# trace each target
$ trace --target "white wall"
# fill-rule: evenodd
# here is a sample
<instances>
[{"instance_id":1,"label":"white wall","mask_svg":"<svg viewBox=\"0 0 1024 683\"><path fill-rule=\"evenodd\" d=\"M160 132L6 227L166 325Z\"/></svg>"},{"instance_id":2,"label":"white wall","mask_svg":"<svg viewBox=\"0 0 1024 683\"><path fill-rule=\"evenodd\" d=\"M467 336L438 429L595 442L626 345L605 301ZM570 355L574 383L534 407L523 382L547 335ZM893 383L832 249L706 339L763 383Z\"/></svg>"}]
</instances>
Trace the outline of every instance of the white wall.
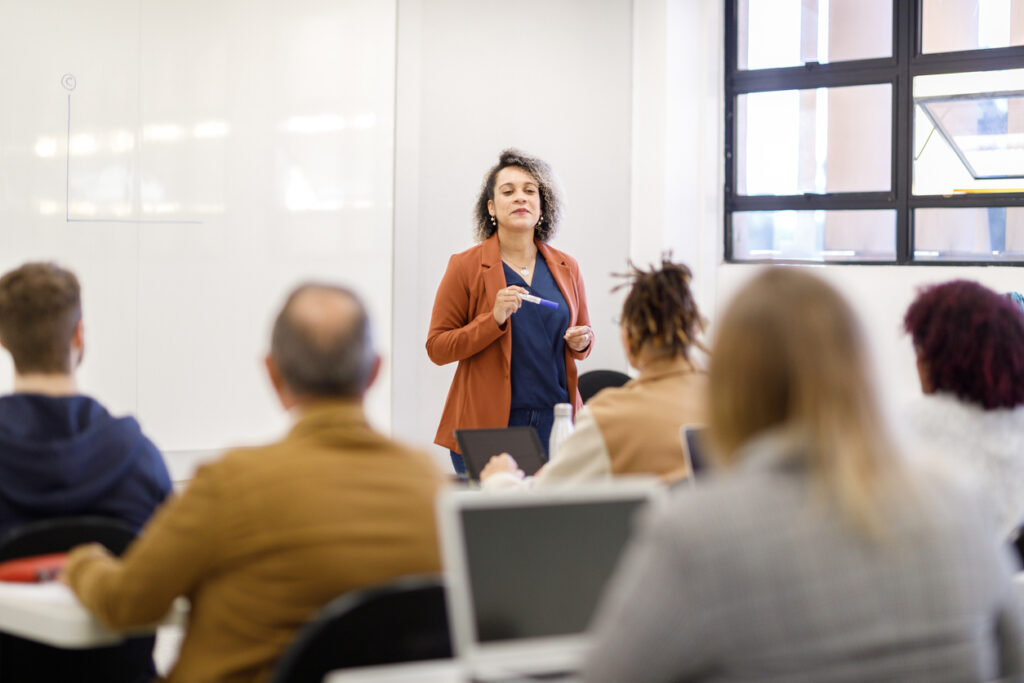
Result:
<instances>
[{"instance_id":1,"label":"white wall","mask_svg":"<svg viewBox=\"0 0 1024 683\"><path fill-rule=\"evenodd\" d=\"M526 0L512 4L451 0L399 0L398 25L396 148L393 428L396 435L423 445L432 441L455 366L432 366L424 349L434 294L450 255L473 246L471 211L484 174L505 147L518 147L546 159L561 178L568 204L568 216L552 244L576 257L582 267L596 339L595 351L579 368L627 368L612 320L619 312L621 296L607 294L614 282L609 273L624 271L630 246L630 206L632 11L630 0ZM440 461L447 462L447 452L433 447Z\"/></svg>"},{"instance_id":2,"label":"white wall","mask_svg":"<svg viewBox=\"0 0 1024 683\"><path fill-rule=\"evenodd\" d=\"M148 2L144 0L0 0L0 175L0 273L29 259L55 260L75 270L82 280L87 347L80 386L118 413L133 412L168 457L175 476L176 461L235 444L273 439L288 425L261 370L271 321L287 289L301 279L319 278L348 283L365 296L386 348L390 339L395 3L376 0L304 0L289 5L270 0ZM372 419L386 429L391 414L387 380L369 398ZM0 391L8 391L12 375L4 353Z\"/></svg>"},{"instance_id":3,"label":"white wall","mask_svg":"<svg viewBox=\"0 0 1024 683\"><path fill-rule=\"evenodd\" d=\"M721 224L722 144L723 13L720 0L635 0L634 5L634 49L633 132L631 238L631 257L640 265L657 262L664 250L671 250L674 259L687 263L694 272L694 292L705 315L712 313L715 301L715 272L722 256Z\"/></svg>"}]
</instances>

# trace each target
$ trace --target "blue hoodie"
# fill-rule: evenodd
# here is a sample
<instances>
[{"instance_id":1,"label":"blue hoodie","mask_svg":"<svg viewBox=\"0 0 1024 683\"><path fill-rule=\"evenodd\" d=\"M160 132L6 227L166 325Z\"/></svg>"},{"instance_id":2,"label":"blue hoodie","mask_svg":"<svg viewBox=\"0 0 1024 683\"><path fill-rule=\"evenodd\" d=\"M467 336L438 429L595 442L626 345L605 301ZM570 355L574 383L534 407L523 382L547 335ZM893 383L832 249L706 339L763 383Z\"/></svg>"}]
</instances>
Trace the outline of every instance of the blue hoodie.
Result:
<instances>
[{"instance_id":1,"label":"blue hoodie","mask_svg":"<svg viewBox=\"0 0 1024 683\"><path fill-rule=\"evenodd\" d=\"M170 478L161 455L153 443L143 435L136 420L131 417L114 418L94 399L82 395L55 397L33 394L15 394L0 397L0 535L29 522L65 516L94 515L120 519L139 531L172 489Z\"/></svg>"}]
</instances>

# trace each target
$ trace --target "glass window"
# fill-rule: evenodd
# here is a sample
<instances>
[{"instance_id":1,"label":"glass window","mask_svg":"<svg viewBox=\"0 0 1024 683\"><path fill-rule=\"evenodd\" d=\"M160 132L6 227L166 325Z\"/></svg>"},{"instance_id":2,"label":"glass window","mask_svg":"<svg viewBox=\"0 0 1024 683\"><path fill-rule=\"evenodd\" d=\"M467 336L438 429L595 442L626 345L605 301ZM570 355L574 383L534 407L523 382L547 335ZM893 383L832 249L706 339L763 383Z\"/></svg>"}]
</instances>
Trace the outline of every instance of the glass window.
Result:
<instances>
[{"instance_id":1,"label":"glass window","mask_svg":"<svg viewBox=\"0 0 1024 683\"><path fill-rule=\"evenodd\" d=\"M1024 68L998 71L933 75L919 77L914 80L915 117L914 124L914 193L928 195L1019 190L1024 187Z\"/></svg>"},{"instance_id":2,"label":"glass window","mask_svg":"<svg viewBox=\"0 0 1024 683\"><path fill-rule=\"evenodd\" d=\"M788 260L825 262L830 261L856 261L867 260L890 261L895 258L896 211L892 210L848 210L812 211L785 210L781 211L754 211L736 212L732 214L733 260Z\"/></svg>"},{"instance_id":3,"label":"glass window","mask_svg":"<svg viewBox=\"0 0 1024 683\"><path fill-rule=\"evenodd\" d=\"M922 11L922 53L930 53L995 48L1024 45L1024 0L924 0Z\"/></svg>"},{"instance_id":4,"label":"glass window","mask_svg":"<svg viewBox=\"0 0 1024 683\"><path fill-rule=\"evenodd\" d=\"M917 209L914 214L914 256L916 260L935 261L978 261L1021 260L1024 255L1024 207L982 207L978 208L933 208Z\"/></svg>"},{"instance_id":5,"label":"glass window","mask_svg":"<svg viewBox=\"0 0 1024 683\"><path fill-rule=\"evenodd\" d=\"M787 195L809 193L888 191L891 186L891 87L888 83L863 86L760 92L737 96L737 193L743 195Z\"/></svg>"},{"instance_id":6,"label":"glass window","mask_svg":"<svg viewBox=\"0 0 1024 683\"><path fill-rule=\"evenodd\" d=\"M859 59L892 57L892 0L737 0L738 41L738 68L744 70L798 66L812 62L823 63Z\"/></svg>"}]
</instances>

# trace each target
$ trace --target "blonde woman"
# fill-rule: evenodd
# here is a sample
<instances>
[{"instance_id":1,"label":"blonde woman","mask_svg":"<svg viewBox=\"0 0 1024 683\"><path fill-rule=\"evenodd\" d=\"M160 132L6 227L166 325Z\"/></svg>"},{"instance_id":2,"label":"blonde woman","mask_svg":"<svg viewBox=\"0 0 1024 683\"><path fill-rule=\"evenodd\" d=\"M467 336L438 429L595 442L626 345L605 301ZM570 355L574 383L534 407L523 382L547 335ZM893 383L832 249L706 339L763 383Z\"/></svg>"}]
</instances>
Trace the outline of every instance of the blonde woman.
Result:
<instances>
[{"instance_id":1,"label":"blonde woman","mask_svg":"<svg viewBox=\"0 0 1024 683\"><path fill-rule=\"evenodd\" d=\"M868 381L861 333L850 308L832 288L801 270L777 267L760 275L741 291L723 317L711 355L709 429L723 473L694 491L684 491L648 519L612 584L598 617L595 646L585 674L588 681L766 680L847 681L981 681L1024 672L1024 620L1011 577L1013 564L989 520L964 487L909 470L897 456Z\"/></svg>"}]
</instances>

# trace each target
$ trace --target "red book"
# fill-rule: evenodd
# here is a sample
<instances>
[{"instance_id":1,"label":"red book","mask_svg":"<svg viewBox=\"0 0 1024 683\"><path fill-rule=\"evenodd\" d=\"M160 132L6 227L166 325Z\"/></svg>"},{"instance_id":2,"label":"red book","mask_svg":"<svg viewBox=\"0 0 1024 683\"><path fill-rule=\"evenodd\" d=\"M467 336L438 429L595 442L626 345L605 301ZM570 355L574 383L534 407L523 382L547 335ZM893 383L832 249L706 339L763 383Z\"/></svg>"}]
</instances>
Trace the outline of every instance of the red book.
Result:
<instances>
[{"instance_id":1,"label":"red book","mask_svg":"<svg viewBox=\"0 0 1024 683\"><path fill-rule=\"evenodd\" d=\"M13 582L41 582L54 580L66 563L68 553L55 553L51 554L33 556L0 562L0 581Z\"/></svg>"}]
</instances>

